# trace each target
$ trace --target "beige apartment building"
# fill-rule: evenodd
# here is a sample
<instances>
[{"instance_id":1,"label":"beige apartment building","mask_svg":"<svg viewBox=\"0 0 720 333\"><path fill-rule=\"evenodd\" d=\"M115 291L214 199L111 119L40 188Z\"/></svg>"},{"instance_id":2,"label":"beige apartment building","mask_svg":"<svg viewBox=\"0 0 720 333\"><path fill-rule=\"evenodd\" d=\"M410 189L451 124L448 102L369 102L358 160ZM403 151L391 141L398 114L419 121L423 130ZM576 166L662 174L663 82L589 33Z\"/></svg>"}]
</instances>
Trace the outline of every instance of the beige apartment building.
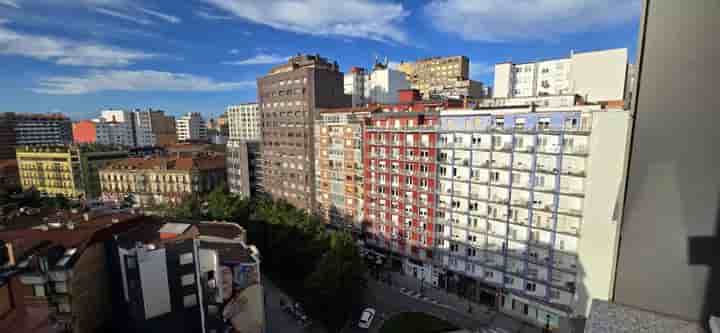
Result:
<instances>
[{"instance_id":1,"label":"beige apartment building","mask_svg":"<svg viewBox=\"0 0 720 333\"><path fill-rule=\"evenodd\" d=\"M149 159L141 158L132 158L112 163L100 170L100 178L103 200L121 201L131 196L135 203L141 206L151 206L157 204L166 204L173 205L178 204L185 198L194 194L201 194L208 193L217 187L225 183L225 159L224 155L206 154L192 157L158 157Z\"/></svg>"},{"instance_id":2,"label":"beige apartment building","mask_svg":"<svg viewBox=\"0 0 720 333\"><path fill-rule=\"evenodd\" d=\"M416 89L420 91L424 99L429 99L434 96L453 97L464 97L477 98L482 97L482 83L475 81L469 79L469 58L465 56L452 56L448 57L435 57L423 59L413 62L404 62L399 65L397 69L405 73L411 85L411 89Z\"/></svg>"},{"instance_id":3,"label":"beige apartment building","mask_svg":"<svg viewBox=\"0 0 720 333\"><path fill-rule=\"evenodd\" d=\"M315 123L315 153L317 157L315 161L316 203L316 213L328 223L341 228L360 231L363 217L363 195L364 191L363 170L362 132L365 124L374 108L340 108L336 109L319 109Z\"/></svg>"}]
</instances>

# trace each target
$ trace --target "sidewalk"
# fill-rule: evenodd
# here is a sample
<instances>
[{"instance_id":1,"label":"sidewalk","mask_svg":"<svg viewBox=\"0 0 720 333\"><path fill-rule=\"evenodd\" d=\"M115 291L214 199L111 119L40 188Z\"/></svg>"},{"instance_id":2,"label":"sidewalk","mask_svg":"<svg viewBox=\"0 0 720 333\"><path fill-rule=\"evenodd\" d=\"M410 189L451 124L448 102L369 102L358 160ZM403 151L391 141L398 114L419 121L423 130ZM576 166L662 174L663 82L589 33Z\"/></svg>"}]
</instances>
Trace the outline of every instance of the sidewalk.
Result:
<instances>
[{"instance_id":1,"label":"sidewalk","mask_svg":"<svg viewBox=\"0 0 720 333\"><path fill-rule=\"evenodd\" d=\"M425 282L422 288L422 295L438 301L438 303L446 305L456 311L471 315L474 313L479 312L488 315L496 313L497 311L485 305L473 302L441 289L435 288L431 285ZM398 272L391 272L392 285L401 288L405 288L416 292L420 292L420 284L419 280L413 277L402 274Z\"/></svg>"},{"instance_id":2,"label":"sidewalk","mask_svg":"<svg viewBox=\"0 0 720 333\"><path fill-rule=\"evenodd\" d=\"M488 323L478 330L477 326L465 328L472 329L472 332L493 333L540 333L541 329L527 324L489 307L487 305L476 303L440 289L435 288L426 283L422 288L422 295L420 295L420 284L418 279L404 275L398 272L390 272L392 283L392 288L400 289L405 294L447 309L465 317L483 321Z\"/></svg>"}]
</instances>

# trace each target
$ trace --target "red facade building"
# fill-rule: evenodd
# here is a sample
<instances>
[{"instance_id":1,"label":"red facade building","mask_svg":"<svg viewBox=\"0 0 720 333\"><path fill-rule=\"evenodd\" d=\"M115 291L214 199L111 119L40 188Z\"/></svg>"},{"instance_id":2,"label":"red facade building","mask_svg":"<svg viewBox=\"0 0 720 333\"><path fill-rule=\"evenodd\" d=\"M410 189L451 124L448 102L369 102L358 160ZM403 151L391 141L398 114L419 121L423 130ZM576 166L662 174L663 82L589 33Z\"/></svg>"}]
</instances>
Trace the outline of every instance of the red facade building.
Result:
<instances>
[{"instance_id":1,"label":"red facade building","mask_svg":"<svg viewBox=\"0 0 720 333\"><path fill-rule=\"evenodd\" d=\"M363 145L365 160L365 189L364 201L365 231L368 243L379 248L401 254L410 258L421 260L431 259L434 242L434 226L436 205L437 171L437 150L436 150L438 115L434 113L404 112L388 112L372 114L371 125L365 127Z\"/></svg>"},{"instance_id":2,"label":"red facade building","mask_svg":"<svg viewBox=\"0 0 720 333\"><path fill-rule=\"evenodd\" d=\"M92 121L88 120L84 120L73 124L72 126L73 138L74 143L95 143L97 139L97 134L96 123Z\"/></svg>"}]
</instances>

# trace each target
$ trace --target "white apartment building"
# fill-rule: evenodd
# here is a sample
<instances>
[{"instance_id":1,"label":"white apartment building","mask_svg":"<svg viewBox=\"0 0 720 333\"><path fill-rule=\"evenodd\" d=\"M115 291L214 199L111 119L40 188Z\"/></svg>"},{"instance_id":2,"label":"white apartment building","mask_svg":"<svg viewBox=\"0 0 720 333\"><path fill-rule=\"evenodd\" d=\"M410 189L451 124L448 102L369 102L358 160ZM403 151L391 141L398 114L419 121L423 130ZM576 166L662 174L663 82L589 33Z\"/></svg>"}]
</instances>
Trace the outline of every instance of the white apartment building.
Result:
<instances>
[{"instance_id":1,"label":"white apartment building","mask_svg":"<svg viewBox=\"0 0 720 333\"><path fill-rule=\"evenodd\" d=\"M135 124L136 144L139 147L148 147L156 145L156 138L153 132L151 112L149 111L143 111L137 110L133 112L133 116Z\"/></svg>"},{"instance_id":2,"label":"white apartment building","mask_svg":"<svg viewBox=\"0 0 720 333\"><path fill-rule=\"evenodd\" d=\"M96 123L96 133L97 137L96 142L100 144L117 145L132 147L136 146L135 125L133 113L129 111L114 109L102 110L99 118L91 120Z\"/></svg>"},{"instance_id":3,"label":"white apartment building","mask_svg":"<svg viewBox=\"0 0 720 333\"><path fill-rule=\"evenodd\" d=\"M387 104L394 104L398 103L398 90L410 89L410 84L407 79L406 74L400 71L388 68L384 68L380 66L376 66L376 68L369 74L365 83L365 97L368 103Z\"/></svg>"},{"instance_id":4,"label":"white apartment building","mask_svg":"<svg viewBox=\"0 0 720 333\"><path fill-rule=\"evenodd\" d=\"M352 96L352 107L363 107L369 104L396 104L398 101L398 90L409 89L410 84L405 73L400 71L388 68L382 64L376 64L372 72L368 73L363 68L353 67L350 72L344 76L344 93Z\"/></svg>"},{"instance_id":5,"label":"white apartment building","mask_svg":"<svg viewBox=\"0 0 720 333\"><path fill-rule=\"evenodd\" d=\"M201 140L207 139L207 130L205 122L200 113L196 112L190 112L185 115L180 117L176 121L176 128L178 141Z\"/></svg>"},{"instance_id":6,"label":"white apartment building","mask_svg":"<svg viewBox=\"0 0 720 333\"><path fill-rule=\"evenodd\" d=\"M365 87L368 76L366 70L363 68L355 67L350 68L350 72L344 75L344 94L352 96L352 107L362 107L367 104L367 100L365 92Z\"/></svg>"},{"instance_id":7,"label":"white apartment building","mask_svg":"<svg viewBox=\"0 0 720 333\"><path fill-rule=\"evenodd\" d=\"M616 209L621 205L626 154L631 123L629 111L603 110L596 106L585 106L441 111L438 131L437 214L433 260L422 263L407 261L405 269L423 272L420 278L436 286L467 285L476 300L497 306L503 311L541 326L548 324L553 328L564 327L571 316L587 316L592 298L608 300L611 296L620 227Z\"/></svg>"},{"instance_id":8,"label":"white apartment building","mask_svg":"<svg viewBox=\"0 0 720 333\"><path fill-rule=\"evenodd\" d=\"M622 101L625 96L626 80L628 64L628 52L625 48L578 53L572 52L569 58L557 59L517 64L509 62L495 64L494 78L493 97L499 98L578 94L590 102L615 101Z\"/></svg>"},{"instance_id":9,"label":"white apartment building","mask_svg":"<svg viewBox=\"0 0 720 333\"><path fill-rule=\"evenodd\" d=\"M255 141L260 140L261 132L261 123L259 107L257 103L244 103L246 104L231 105L227 107L226 112L229 130L229 137L228 141L238 141L242 140L249 141Z\"/></svg>"}]
</instances>

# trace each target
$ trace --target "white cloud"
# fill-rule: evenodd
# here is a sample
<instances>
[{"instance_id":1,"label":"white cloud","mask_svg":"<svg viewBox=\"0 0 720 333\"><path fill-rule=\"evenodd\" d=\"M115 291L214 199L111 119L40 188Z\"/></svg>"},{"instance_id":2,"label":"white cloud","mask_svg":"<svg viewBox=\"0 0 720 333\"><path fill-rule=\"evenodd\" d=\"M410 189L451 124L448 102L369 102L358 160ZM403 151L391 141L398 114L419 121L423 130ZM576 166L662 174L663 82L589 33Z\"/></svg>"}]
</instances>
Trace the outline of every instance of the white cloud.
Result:
<instances>
[{"instance_id":1,"label":"white cloud","mask_svg":"<svg viewBox=\"0 0 720 333\"><path fill-rule=\"evenodd\" d=\"M229 54L233 54L234 55L239 54L240 50L239 52L239 49L234 49L236 48L229 50L228 52Z\"/></svg>"},{"instance_id":2,"label":"white cloud","mask_svg":"<svg viewBox=\"0 0 720 333\"><path fill-rule=\"evenodd\" d=\"M144 25L148 25L153 23L148 19L117 11L104 8L94 8L93 10L99 13L113 17L121 19L140 24Z\"/></svg>"},{"instance_id":3,"label":"white cloud","mask_svg":"<svg viewBox=\"0 0 720 333\"><path fill-rule=\"evenodd\" d=\"M280 63L285 61L291 57L287 56L281 56L274 54L259 54L254 57L242 60L237 61L233 61L223 62L223 64L228 65L250 65L271 64Z\"/></svg>"},{"instance_id":4,"label":"white cloud","mask_svg":"<svg viewBox=\"0 0 720 333\"><path fill-rule=\"evenodd\" d=\"M12 7L18 9L20 8L20 6L17 1L13 0L0 0L0 5L4 5Z\"/></svg>"},{"instance_id":5,"label":"white cloud","mask_svg":"<svg viewBox=\"0 0 720 333\"><path fill-rule=\"evenodd\" d=\"M23 56L41 60L51 61L63 65L100 67L105 66L127 66L137 61L158 56L154 54L112 47L100 44L85 43L45 36L27 34L16 32L0 26L0 54Z\"/></svg>"},{"instance_id":6,"label":"white cloud","mask_svg":"<svg viewBox=\"0 0 720 333\"><path fill-rule=\"evenodd\" d=\"M541 39L550 39L560 35L590 30L626 22L640 14L640 0L531 0L517 1L495 0L433 0L423 8L431 22L440 30L458 35L467 40L490 41L494 42L516 40Z\"/></svg>"},{"instance_id":7,"label":"white cloud","mask_svg":"<svg viewBox=\"0 0 720 333\"><path fill-rule=\"evenodd\" d=\"M494 72L494 65L482 62L476 63L471 62L469 68L469 75L471 79L476 80L480 79L480 77Z\"/></svg>"},{"instance_id":8,"label":"white cloud","mask_svg":"<svg viewBox=\"0 0 720 333\"><path fill-rule=\"evenodd\" d=\"M206 19L211 20L229 20L233 19L233 17L229 15L220 15L201 10L198 10L194 12L196 16Z\"/></svg>"},{"instance_id":9,"label":"white cloud","mask_svg":"<svg viewBox=\"0 0 720 333\"><path fill-rule=\"evenodd\" d=\"M340 4L335 0L308 0L304 1L288 0L204 0L204 1L238 17L255 23L269 26L276 29L314 35L362 38L379 41L405 43L409 40L406 33L400 26L409 13L402 4L383 0L345 0Z\"/></svg>"},{"instance_id":10,"label":"white cloud","mask_svg":"<svg viewBox=\"0 0 720 333\"><path fill-rule=\"evenodd\" d=\"M199 76L190 74L166 72L149 70L134 71L118 70L104 70L102 71L93 71L84 76L73 77L67 76L48 77L40 80L37 87L32 89L34 93L57 95L75 95L106 91L190 91L203 92L226 91L251 88L255 86L255 81L219 82L207 77Z\"/></svg>"},{"instance_id":11,"label":"white cloud","mask_svg":"<svg viewBox=\"0 0 720 333\"><path fill-rule=\"evenodd\" d=\"M139 7L138 6L138 10L149 15L159 18L166 21L170 23L176 24L181 22L181 19L177 17L172 15L166 14L153 10L145 8Z\"/></svg>"}]
</instances>

